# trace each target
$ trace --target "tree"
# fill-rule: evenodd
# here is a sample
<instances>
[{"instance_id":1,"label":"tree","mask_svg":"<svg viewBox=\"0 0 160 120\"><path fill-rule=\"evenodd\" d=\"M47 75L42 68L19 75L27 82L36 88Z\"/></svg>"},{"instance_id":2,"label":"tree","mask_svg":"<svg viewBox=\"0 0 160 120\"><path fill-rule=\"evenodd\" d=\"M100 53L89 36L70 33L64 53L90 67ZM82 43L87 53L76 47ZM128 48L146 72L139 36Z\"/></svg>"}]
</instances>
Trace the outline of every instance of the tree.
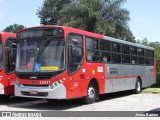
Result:
<instances>
[{"instance_id":1,"label":"tree","mask_svg":"<svg viewBox=\"0 0 160 120\"><path fill-rule=\"evenodd\" d=\"M3 30L3 32L10 32L15 33L20 30L26 27L22 26L24 25L14 24L12 25L10 25Z\"/></svg>"},{"instance_id":2,"label":"tree","mask_svg":"<svg viewBox=\"0 0 160 120\"><path fill-rule=\"evenodd\" d=\"M109 35L109 36L123 40L125 40L131 42L136 43L135 36L134 38L133 33L129 30L130 29L122 26L116 25L116 30L113 32L111 32L105 35Z\"/></svg>"},{"instance_id":3,"label":"tree","mask_svg":"<svg viewBox=\"0 0 160 120\"><path fill-rule=\"evenodd\" d=\"M146 46L150 46L148 45L150 44L147 38L146 37L143 39L138 39L137 38L136 43L139 44Z\"/></svg>"},{"instance_id":4,"label":"tree","mask_svg":"<svg viewBox=\"0 0 160 120\"><path fill-rule=\"evenodd\" d=\"M63 19L62 17L63 23L63 24L74 27L79 28L92 32L101 33L106 34L107 31L112 32L112 31L114 32L116 28L116 25L127 27L127 21L129 21L129 13L126 9L122 9L121 6L125 1L125 0L84 0L78 0L73 3L68 4L61 10L61 14L63 14Z\"/></svg>"},{"instance_id":5,"label":"tree","mask_svg":"<svg viewBox=\"0 0 160 120\"><path fill-rule=\"evenodd\" d=\"M156 52L156 56L157 60L156 58L157 62L156 60L157 64L157 72L160 72L160 49L157 49Z\"/></svg>"},{"instance_id":6,"label":"tree","mask_svg":"<svg viewBox=\"0 0 160 120\"><path fill-rule=\"evenodd\" d=\"M43 6L38 10L37 14L40 19L41 19L41 23L46 24L57 24L69 26L85 30L92 32L98 33L112 37L115 37L121 39L125 39L129 41L135 42L134 37L127 24L130 19L129 16L129 11L120 7L127 1L125 0L64 0L45 0Z\"/></svg>"},{"instance_id":7,"label":"tree","mask_svg":"<svg viewBox=\"0 0 160 120\"><path fill-rule=\"evenodd\" d=\"M60 10L67 4L71 2L71 0L44 0L42 7L39 8L37 12L37 14L40 19L40 23L43 24L59 24L57 23L61 20L62 16L60 13Z\"/></svg>"},{"instance_id":8,"label":"tree","mask_svg":"<svg viewBox=\"0 0 160 120\"><path fill-rule=\"evenodd\" d=\"M149 46L149 42L147 38L145 38L143 39L141 44L147 46Z\"/></svg>"},{"instance_id":9,"label":"tree","mask_svg":"<svg viewBox=\"0 0 160 120\"><path fill-rule=\"evenodd\" d=\"M157 49L160 49L160 42L156 41L157 42L150 42L149 45L151 47L153 47Z\"/></svg>"}]
</instances>

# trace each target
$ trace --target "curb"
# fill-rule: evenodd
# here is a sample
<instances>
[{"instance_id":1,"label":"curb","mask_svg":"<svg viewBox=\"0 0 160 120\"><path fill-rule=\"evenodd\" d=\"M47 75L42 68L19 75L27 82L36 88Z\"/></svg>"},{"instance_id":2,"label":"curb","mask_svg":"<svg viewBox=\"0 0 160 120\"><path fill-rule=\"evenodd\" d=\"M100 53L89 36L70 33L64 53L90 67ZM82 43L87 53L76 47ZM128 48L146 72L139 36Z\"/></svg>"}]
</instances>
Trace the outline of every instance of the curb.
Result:
<instances>
[{"instance_id":1,"label":"curb","mask_svg":"<svg viewBox=\"0 0 160 120\"><path fill-rule=\"evenodd\" d=\"M160 94L160 91L142 91L142 93L149 93L156 94Z\"/></svg>"}]
</instances>

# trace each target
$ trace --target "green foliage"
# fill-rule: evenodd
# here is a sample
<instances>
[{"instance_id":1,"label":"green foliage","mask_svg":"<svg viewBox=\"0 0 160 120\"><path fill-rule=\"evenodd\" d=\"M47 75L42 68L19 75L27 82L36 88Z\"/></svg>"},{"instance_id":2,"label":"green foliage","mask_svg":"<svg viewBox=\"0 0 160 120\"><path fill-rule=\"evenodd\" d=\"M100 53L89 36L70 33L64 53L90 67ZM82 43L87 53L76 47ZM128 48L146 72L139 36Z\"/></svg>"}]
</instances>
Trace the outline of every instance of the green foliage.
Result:
<instances>
[{"instance_id":1,"label":"green foliage","mask_svg":"<svg viewBox=\"0 0 160 120\"><path fill-rule=\"evenodd\" d=\"M124 40L135 43L136 42L135 38L132 33L128 28L120 26L117 25L115 31L115 32L108 33L107 37L109 34L109 36L123 40Z\"/></svg>"},{"instance_id":2,"label":"green foliage","mask_svg":"<svg viewBox=\"0 0 160 120\"><path fill-rule=\"evenodd\" d=\"M156 41L157 42L151 42L150 41L149 46L153 47L157 49L160 49L160 42Z\"/></svg>"},{"instance_id":3,"label":"green foliage","mask_svg":"<svg viewBox=\"0 0 160 120\"><path fill-rule=\"evenodd\" d=\"M150 44L147 38L145 36L145 38L141 40L139 39L135 42L138 44L145 45L146 46L150 46Z\"/></svg>"},{"instance_id":4,"label":"green foliage","mask_svg":"<svg viewBox=\"0 0 160 120\"><path fill-rule=\"evenodd\" d=\"M127 41L135 42L134 37L132 33L129 29L127 24L130 20L129 15L129 11L121 7L127 1L125 0L64 0L44 0L44 2L41 8L39 8L37 14L38 16L41 20L41 24L55 24L69 26L85 30L92 32L98 33L112 37L114 37L120 39L129 40Z\"/></svg>"},{"instance_id":5,"label":"green foliage","mask_svg":"<svg viewBox=\"0 0 160 120\"><path fill-rule=\"evenodd\" d=\"M122 9L121 7L125 2L125 0L83 0L77 0L76 2L68 4L61 10L61 14L63 14L63 20L62 18L63 24L68 25L73 27L83 29L92 32L100 33L104 34L114 32L116 31L116 27L120 26L123 27L127 27L127 23L130 19L129 17L129 13L126 9Z\"/></svg>"},{"instance_id":6,"label":"green foliage","mask_svg":"<svg viewBox=\"0 0 160 120\"><path fill-rule=\"evenodd\" d=\"M160 91L160 88L150 87L146 88L142 91Z\"/></svg>"},{"instance_id":7,"label":"green foliage","mask_svg":"<svg viewBox=\"0 0 160 120\"><path fill-rule=\"evenodd\" d=\"M12 24L14 25L10 25L3 30L3 32L10 32L15 33L20 30L26 27L22 26L24 25Z\"/></svg>"},{"instance_id":8,"label":"green foliage","mask_svg":"<svg viewBox=\"0 0 160 120\"><path fill-rule=\"evenodd\" d=\"M67 4L71 2L71 0L44 0L42 7L39 8L37 12L38 17L40 18L41 24L56 24L61 21L62 15L60 14L60 10Z\"/></svg>"},{"instance_id":9,"label":"green foliage","mask_svg":"<svg viewBox=\"0 0 160 120\"><path fill-rule=\"evenodd\" d=\"M145 38L143 39L141 44L147 46L149 46L149 42L147 38Z\"/></svg>"},{"instance_id":10,"label":"green foliage","mask_svg":"<svg viewBox=\"0 0 160 120\"><path fill-rule=\"evenodd\" d=\"M156 85L153 86L157 87L160 87L160 72L158 72L156 76Z\"/></svg>"},{"instance_id":11,"label":"green foliage","mask_svg":"<svg viewBox=\"0 0 160 120\"><path fill-rule=\"evenodd\" d=\"M156 58L157 62L156 60L157 64L157 72L159 72L160 74L160 49L157 49L156 52Z\"/></svg>"},{"instance_id":12,"label":"green foliage","mask_svg":"<svg viewBox=\"0 0 160 120\"><path fill-rule=\"evenodd\" d=\"M157 81L156 86L160 87L160 48L158 49L156 49L156 56L157 68L157 72L156 83Z\"/></svg>"}]
</instances>

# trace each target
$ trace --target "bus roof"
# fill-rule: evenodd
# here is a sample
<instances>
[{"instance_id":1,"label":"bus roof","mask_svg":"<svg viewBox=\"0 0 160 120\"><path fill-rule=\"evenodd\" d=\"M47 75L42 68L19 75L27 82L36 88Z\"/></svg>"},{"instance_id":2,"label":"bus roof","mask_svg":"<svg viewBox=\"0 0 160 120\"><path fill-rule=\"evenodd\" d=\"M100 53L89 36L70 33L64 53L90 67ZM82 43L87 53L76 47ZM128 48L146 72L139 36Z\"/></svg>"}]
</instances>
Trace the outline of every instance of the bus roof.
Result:
<instances>
[{"instance_id":1,"label":"bus roof","mask_svg":"<svg viewBox=\"0 0 160 120\"><path fill-rule=\"evenodd\" d=\"M147 49L154 50L154 48L152 47L142 45L135 43L130 42L123 40L118 39L106 36L104 36L104 39L107 40L114 42L120 43L128 45L137 47Z\"/></svg>"},{"instance_id":2,"label":"bus roof","mask_svg":"<svg viewBox=\"0 0 160 120\"><path fill-rule=\"evenodd\" d=\"M72 32L82 34L87 36L94 37L101 39L110 40L108 41L116 42L124 44L133 46L146 49L153 50L155 49L152 47L150 47L142 45L135 43L130 42L123 40L118 39L106 36L94 33L83 30L78 29L66 26L62 26L52 25L43 25L41 26L37 26L33 27L25 28L19 31L19 32L27 29L34 28L39 28L43 27L41 28L50 27L58 27L68 30L68 32Z\"/></svg>"},{"instance_id":3,"label":"bus roof","mask_svg":"<svg viewBox=\"0 0 160 120\"><path fill-rule=\"evenodd\" d=\"M84 35L89 36L95 37L101 39L103 39L105 37L102 35L90 32L83 30L78 29L66 26L62 26L52 25L44 25L40 26L36 26L22 29L23 30L17 31L20 32L24 30L35 28L45 28L50 27L48 28L57 27L65 29L65 33L67 30L68 34L70 32L71 34L71 32Z\"/></svg>"},{"instance_id":4,"label":"bus roof","mask_svg":"<svg viewBox=\"0 0 160 120\"><path fill-rule=\"evenodd\" d=\"M11 38L16 38L16 34L8 32L0 32L0 36L2 37L2 43L5 43L5 40L10 37Z\"/></svg>"}]
</instances>

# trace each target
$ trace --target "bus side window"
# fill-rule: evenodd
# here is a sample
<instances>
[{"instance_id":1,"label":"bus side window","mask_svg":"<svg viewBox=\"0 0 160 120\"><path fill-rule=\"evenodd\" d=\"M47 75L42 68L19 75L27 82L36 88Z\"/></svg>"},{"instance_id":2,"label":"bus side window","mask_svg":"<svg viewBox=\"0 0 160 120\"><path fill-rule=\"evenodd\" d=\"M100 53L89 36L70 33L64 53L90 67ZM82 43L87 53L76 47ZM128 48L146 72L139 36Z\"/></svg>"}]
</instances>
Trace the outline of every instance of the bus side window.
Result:
<instances>
[{"instance_id":1,"label":"bus side window","mask_svg":"<svg viewBox=\"0 0 160 120\"><path fill-rule=\"evenodd\" d=\"M151 63L150 61L151 65L154 65L154 52L152 51L150 51L150 59Z\"/></svg>"},{"instance_id":2,"label":"bus side window","mask_svg":"<svg viewBox=\"0 0 160 120\"><path fill-rule=\"evenodd\" d=\"M112 43L112 59L113 63L121 63L122 60L121 55L121 44L117 43Z\"/></svg>"},{"instance_id":3,"label":"bus side window","mask_svg":"<svg viewBox=\"0 0 160 120\"><path fill-rule=\"evenodd\" d=\"M97 50L99 49L98 46L98 40L93 38L87 37L86 40L86 47L87 51L85 52L87 52L87 56L85 57L87 57L87 61L92 62L99 62L100 60L100 52Z\"/></svg>"},{"instance_id":4,"label":"bus side window","mask_svg":"<svg viewBox=\"0 0 160 120\"><path fill-rule=\"evenodd\" d=\"M130 64L130 46L128 45L122 45L122 63L126 64Z\"/></svg>"},{"instance_id":5,"label":"bus side window","mask_svg":"<svg viewBox=\"0 0 160 120\"><path fill-rule=\"evenodd\" d=\"M144 57L144 49L138 48L137 52L138 50L138 58L139 64L144 65L145 64Z\"/></svg>"},{"instance_id":6,"label":"bus side window","mask_svg":"<svg viewBox=\"0 0 160 120\"><path fill-rule=\"evenodd\" d=\"M131 59L131 64L138 64L138 60L137 57L138 59L137 54L137 48L132 46L130 47Z\"/></svg>"},{"instance_id":7,"label":"bus side window","mask_svg":"<svg viewBox=\"0 0 160 120\"><path fill-rule=\"evenodd\" d=\"M111 42L106 40L100 40L100 45L101 55L100 53L101 57L101 61L106 63L106 62L110 63L111 61Z\"/></svg>"},{"instance_id":8,"label":"bus side window","mask_svg":"<svg viewBox=\"0 0 160 120\"><path fill-rule=\"evenodd\" d=\"M106 62L110 63L111 61L111 53L107 52L101 52L101 60L102 62Z\"/></svg>"}]
</instances>

